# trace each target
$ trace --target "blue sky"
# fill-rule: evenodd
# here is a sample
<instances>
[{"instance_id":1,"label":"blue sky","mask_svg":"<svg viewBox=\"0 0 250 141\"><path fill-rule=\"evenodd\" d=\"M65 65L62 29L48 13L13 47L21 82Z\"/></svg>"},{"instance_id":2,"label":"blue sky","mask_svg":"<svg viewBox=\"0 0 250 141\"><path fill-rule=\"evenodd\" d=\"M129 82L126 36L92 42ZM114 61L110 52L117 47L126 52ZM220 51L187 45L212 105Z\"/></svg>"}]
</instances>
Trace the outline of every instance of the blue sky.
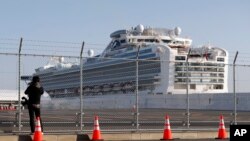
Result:
<instances>
[{"instance_id":1,"label":"blue sky","mask_svg":"<svg viewBox=\"0 0 250 141\"><path fill-rule=\"evenodd\" d=\"M87 48L95 48L99 52L104 49L110 40L109 36L111 32L120 29L127 29L140 24L147 26L156 27L173 28L177 26L182 27L182 36L192 37L194 46L199 46L207 43L224 48L229 51L231 61L237 49L240 53L239 58L249 63L250 58L246 58L250 55L250 27L250 0L159 0L77 0L73 1L63 0L50 0L36 1L32 0L20 1L0 1L0 39L18 39L22 36L24 39L75 42L80 43L85 40ZM1 48L7 47L0 44L0 50L5 52ZM100 44L97 46L92 46L92 44ZM0 60L0 64L5 62Z\"/></svg>"},{"instance_id":2,"label":"blue sky","mask_svg":"<svg viewBox=\"0 0 250 141\"><path fill-rule=\"evenodd\" d=\"M233 52L236 48L241 50L248 51L247 47L250 43L249 36L250 38L250 15L250 1L246 0L185 0L126 0L122 1L116 0L82 0L76 1L56 0L52 1L48 0L38 1L29 0L27 1L1 1L0 4L1 30L0 37L7 38L18 38L22 37L25 39L48 40L62 41L79 42L95 43L106 44L110 41L109 37L110 33L117 29L130 28L138 24L142 24L146 26L173 28L179 25L182 29L183 36L188 36L192 38L194 45L200 45L209 42L213 44L227 49Z\"/></svg>"}]
</instances>

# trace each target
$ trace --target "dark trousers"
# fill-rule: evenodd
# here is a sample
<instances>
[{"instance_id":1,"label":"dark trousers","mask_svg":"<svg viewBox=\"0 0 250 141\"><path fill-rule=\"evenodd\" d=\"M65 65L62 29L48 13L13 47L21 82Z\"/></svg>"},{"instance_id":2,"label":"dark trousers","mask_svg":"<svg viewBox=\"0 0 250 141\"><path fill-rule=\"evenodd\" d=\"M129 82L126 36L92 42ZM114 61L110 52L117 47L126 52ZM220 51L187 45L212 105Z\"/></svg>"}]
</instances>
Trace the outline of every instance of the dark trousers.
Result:
<instances>
[{"instance_id":1,"label":"dark trousers","mask_svg":"<svg viewBox=\"0 0 250 141\"><path fill-rule=\"evenodd\" d=\"M43 133L43 126L41 116L40 108L36 107L35 107L32 105L28 105L29 114L30 120L30 124L31 132L34 133L35 131L35 124L36 118L34 117L39 117L40 119L41 129Z\"/></svg>"}]
</instances>

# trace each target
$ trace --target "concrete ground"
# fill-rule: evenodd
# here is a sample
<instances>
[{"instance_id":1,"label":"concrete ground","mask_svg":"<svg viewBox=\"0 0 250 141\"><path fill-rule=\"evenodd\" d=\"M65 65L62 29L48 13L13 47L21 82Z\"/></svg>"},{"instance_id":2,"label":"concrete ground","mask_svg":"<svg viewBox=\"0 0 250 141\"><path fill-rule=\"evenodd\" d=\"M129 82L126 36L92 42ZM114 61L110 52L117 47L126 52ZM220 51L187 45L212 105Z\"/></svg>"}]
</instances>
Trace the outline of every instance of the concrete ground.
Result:
<instances>
[{"instance_id":1,"label":"concrete ground","mask_svg":"<svg viewBox=\"0 0 250 141\"><path fill-rule=\"evenodd\" d=\"M164 120L166 112L167 113L172 116L170 120L173 137L175 140L188 141L216 141L217 134L219 123L219 115L222 114L225 116L225 123L228 132L230 122L232 119L231 111L200 111L198 110L192 111L190 129L187 130L183 124L186 119L185 112L184 110L149 109L140 109L140 131L136 132L130 132L136 130L135 126L132 126L132 121L134 121L134 116L132 115L130 110L101 110L97 111L93 110L85 110L83 119L84 123L83 133L87 133L88 136L79 135L75 132L67 132L70 131L79 131L79 126L76 125L79 119L77 117L76 111L72 110L48 111L43 111L43 118L45 130L45 134L43 137L43 141L79 141L90 140L92 137L91 133L93 129L93 118L95 114L99 115L100 125L102 132L102 138L107 141L115 141L148 140L153 141L160 140L163 136ZM0 141L32 141L32 136L28 135L30 131L28 123L28 115L26 109L22 115L22 126L21 133L19 133L15 124L15 112L0 112ZM241 112L238 120L250 122L249 121L250 114L245 112Z\"/></svg>"},{"instance_id":2,"label":"concrete ground","mask_svg":"<svg viewBox=\"0 0 250 141\"><path fill-rule=\"evenodd\" d=\"M132 141L130 140L136 141L143 140L158 141L162 138L163 134L161 133L144 132L142 133L108 133L102 134L102 139L106 140L107 141ZM217 136L217 132L211 131L184 131L182 132L176 132L172 133L174 140L187 141L194 141L192 140L199 141L216 141L215 137ZM73 135L67 134L69 135L64 134L60 134L54 135L53 134L47 135L45 134L43 137L43 141L87 141L91 139L92 138L92 134L83 134ZM3 141L32 141L33 136L29 135L25 134L27 135L6 135L0 136L0 140ZM226 141L230 140L226 139Z\"/></svg>"}]
</instances>

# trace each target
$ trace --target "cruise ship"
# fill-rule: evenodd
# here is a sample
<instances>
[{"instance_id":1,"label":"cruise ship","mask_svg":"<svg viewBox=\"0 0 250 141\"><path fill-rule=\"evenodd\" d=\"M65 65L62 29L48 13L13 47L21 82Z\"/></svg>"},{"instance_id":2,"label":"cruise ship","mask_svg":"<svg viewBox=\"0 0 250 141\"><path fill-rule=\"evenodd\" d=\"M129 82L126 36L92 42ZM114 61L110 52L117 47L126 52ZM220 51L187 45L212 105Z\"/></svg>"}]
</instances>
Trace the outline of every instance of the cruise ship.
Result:
<instances>
[{"instance_id":1,"label":"cruise ship","mask_svg":"<svg viewBox=\"0 0 250 141\"><path fill-rule=\"evenodd\" d=\"M145 27L141 24L133 28L125 30L118 30L110 34L111 41L100 55L93 56L93 50L88 50L89 57L83 59L83 78L82 87L84 96L102 95L135 94L137 81L136 76L137 65L135 60L138 60L138 89L140 94L151 95L169 95L185 94L188 88L189 94L225 93L229 92L227 83L228 77L228 53L225 49L210 45L206 45L196 48L192 46L192 39L185 37L181 37L181 28L177 27L173 29ZM80 63L71 63L67 62L61 57L54 57L51 63L36 69L34 75L40 76L41 81L45 89L51 98L79 97L80 91Z\"/></svg>"}]
</instances>

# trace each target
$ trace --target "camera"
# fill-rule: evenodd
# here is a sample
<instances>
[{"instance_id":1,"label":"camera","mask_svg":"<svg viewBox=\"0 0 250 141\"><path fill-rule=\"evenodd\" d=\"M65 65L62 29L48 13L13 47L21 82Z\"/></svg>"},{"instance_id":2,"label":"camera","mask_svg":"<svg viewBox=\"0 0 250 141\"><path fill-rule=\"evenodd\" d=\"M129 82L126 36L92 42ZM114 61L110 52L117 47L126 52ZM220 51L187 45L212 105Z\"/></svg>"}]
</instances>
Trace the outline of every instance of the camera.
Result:
<instances>
[{"instance_id":1,"label":"camera","mask_svg":"<svg viewBox=\"0 0 250 141\"><path fill-rule=\"evenodd\" d=\"M25 97L20 98L22 99L21 103L23 107L24 106L28 105L28 99Z\"/></svg>"}]
</instances>

